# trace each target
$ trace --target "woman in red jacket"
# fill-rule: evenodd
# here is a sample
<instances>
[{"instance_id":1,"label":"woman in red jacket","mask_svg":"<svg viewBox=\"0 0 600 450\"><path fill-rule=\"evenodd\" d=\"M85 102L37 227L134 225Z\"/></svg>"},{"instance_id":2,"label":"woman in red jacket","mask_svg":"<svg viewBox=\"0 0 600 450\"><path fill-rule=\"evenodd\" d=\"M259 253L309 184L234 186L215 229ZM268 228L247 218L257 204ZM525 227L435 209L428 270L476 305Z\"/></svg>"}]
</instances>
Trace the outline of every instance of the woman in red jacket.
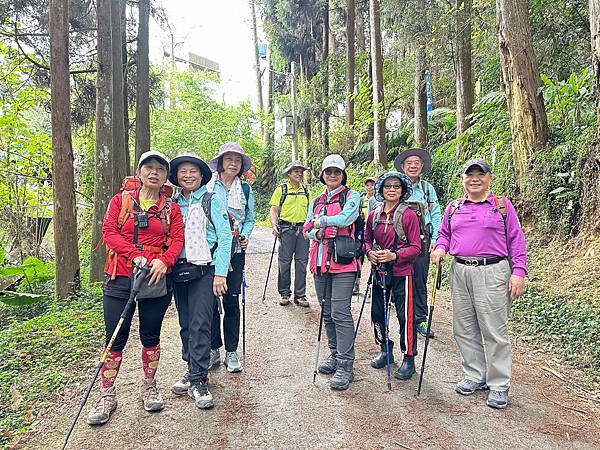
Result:
<instances>
[{"instance_id":1,"label":"woman in red jacket","mask_svg":"<svg viewBox=\"0 0 600 450\"><path fill-rule=\"evenodd\" d=\"M161 152L150 151L141 155L138 163L137 174L142 185L138 188L117 193L111 200L103 224L103 238L108 250L103 300L104 317L107 343L114 331L130 294L133 266L151 265L148 275L148 285L156 287L155 292L142 299L138 296L139 332L142 348L143 382L141 396L146 411L159 411L163 409L163 400L156 386L155 376L160 356L160 332L163 319L172 297L172 289L165 277L181 253L184 239L182 214L179 207L163 189L169 170L169 161ZM114 383L122 360L122 352L127 342L134 310L132 308L114 342L100 373L101 381L100 394L88 416L87 422L91 425L100 425L106 423L117 406Z\"/></svg>"},{"instance_id":2,"label":"woman in red jacket","mask_svg":"<svg viewBox=\"0 0 600 450\"><path fill-rule=\"evenodd\" d=\"M394 343L388 336L389 321L387 305L391 293L400 326L400 346L404 356L403 361L394 377L401 380L408 380L415 371L414 359L417 349L416 330L414 320L413 286L412 277L414 260L421 252L420 229L417 214L404 203L411 195L412 191L410 179L404 174L397 172L389 172L380 176L375 185L375 199L383 203L369 214L366 225L365 238L365 252L375 271L373 275L376 281L373 286L371 318L375 329L375 339L381 346L381 352L370 362L373 368L380 369L394 362L392 351ZM384 301L384 288L386 296Z\"/></svg>"}]
</instances>

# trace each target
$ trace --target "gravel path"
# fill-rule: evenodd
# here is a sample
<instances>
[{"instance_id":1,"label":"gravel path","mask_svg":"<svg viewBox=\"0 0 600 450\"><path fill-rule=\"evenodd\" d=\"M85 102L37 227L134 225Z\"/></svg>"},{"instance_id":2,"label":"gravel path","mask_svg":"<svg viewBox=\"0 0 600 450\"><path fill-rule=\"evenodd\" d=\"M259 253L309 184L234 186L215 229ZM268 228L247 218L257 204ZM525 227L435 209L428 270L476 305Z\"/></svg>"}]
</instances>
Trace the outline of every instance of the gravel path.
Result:
<instances>
[{"instance_id":1,"label":"gravel path","mask_svg":"<svg viewBox=\"0 0 600 450\"><path fill-rule=\"evenodd\" d=\"M163 326L162 357L158 378L166 403L165 410L155 414L145 413L138 398L141 369L139 340L132 334L117 383L119 406L110 422L101 428L91 428L81 419L70 443L70 449L121 448L126 449L261 448L410 448L414 449L479 448L509 449L600 448L600 404L581 399L582 390L560 380L546 369L550 357L522 341L515 342L514 380L508 410L498 411L487 407L482 391L471 397L461 397L454 393L454 385L461 377L459 356L451 334L451 307L446 290L439 294L434 321L436 337L431 343L424 386L420 401L416 399L417 375L407 382L393 381L391 393L387 391L385 370L370 369L369 360L376 352L368 319L362 322L357 342L355 381L347 392L338 393L329 388L328 377L319 375L313 385L312 376L319 315L311 279L309 289L312 308L306 309L291 305L283 308L277 304L275 257L266 302L261 300L273 240L267 229L257 229L252 238L247 263L248 296L247 305L247 351L245 369L241 374L228 374L222 366L210 373L210 388L215 398L215 408L209 411L198 411L189 398L177 398L170 393L170 387L186 369L181 359L176 311L170 310ZM42 419L35 434L23 444L23 448L59 448L87 378L68 392L53 414ZM562 372L568 381L574 376L568 369L552 365L558 375ZM357 318L360 304L355 300L353 311ZM327 349L323 344L321 355L327 357ZM392 333L398 333L396 324L391 326ZM370 314L367 303L365 318ZM420 337L419 352L424 341Z\"/></svg>"}]
</instances>

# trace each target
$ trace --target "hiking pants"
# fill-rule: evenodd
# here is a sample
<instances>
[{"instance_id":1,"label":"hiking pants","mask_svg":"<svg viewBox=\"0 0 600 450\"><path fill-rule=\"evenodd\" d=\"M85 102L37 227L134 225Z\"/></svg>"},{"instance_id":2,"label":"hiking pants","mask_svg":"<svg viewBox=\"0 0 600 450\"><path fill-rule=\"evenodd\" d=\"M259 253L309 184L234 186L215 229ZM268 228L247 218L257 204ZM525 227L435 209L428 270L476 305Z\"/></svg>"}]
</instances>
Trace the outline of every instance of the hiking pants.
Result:
<instances>
[{"instance_id":1,"label":"hiking pants","mask_svg":"<svg viewBox=\"0 0 600 450\"><path fill-rule=\"evenodd\" d=\"M314 279L316 293L320 303L323 308L324 320L328 341L328 346L332 354L336 354L339 361L354 361L355 357L354 342L354 324L351 312L351 304L352 294L356 273L354 272L335 274L315 274Z\"/></svg>"},{"instance_id":2,"label":"hiking pants","mask_svg":"<svg viewBox=\"0 0 600 450\"><path fill-rule=\"evenodd\" d=\"M504 260L496 264L485 266L467 266L452 260L450 275L450 285L453 308L453 327L454 337L462 357L462 366L466 379L478 382L486 382L490 389L503 391L510 387L512 364L512 356L507 322L511 303L508 285L511 273L508 260Z\"/></svg>"},{"instance_id":3,"label":"hiking pants","mask_svg":"<svg viewBox=\"0 0 600 450\"><path fill-rule=\"evenodd\" d=\"M240 307L239 300L243 278L243 273L245 266L245 252L234 254L231 260L232 269L227 276L227 290L223 297L223 308L224 312L223 323L223 334L225 345L225 349L228 353L237 351L239 341L240 327ZM224 344L221 335L221 317L218 308L214 308L212 324L211 339L211 349L218 349Z\"/></svg>"},{"instance_id":4,"label":"hiking pants","mask_svg":"<svg viewBox=\"0 0 600 450\"><path fill-rule=\"evenodd\" d=\"M200 278L180 283L175 283L175 299L180 327L180 335L182 343L182 359L188 363L188 370L190 381L197 381L207 375L210 356L211 330L212 317L216 302L213 292L214 266L202 266Z\"/></svg>"},{"instance_id":5,"label":"hiking pants","mask_svg":"<svg viewBox=\"0 0 600 450\"><path fill-rule=\"evenodd\" d=\"M426 254L418 256L413 263L414 273L413 277L414 295L415 323L417 324L427 321L428 314L427 295L427 281L430 263L430 255L428 251Z\"/></svg>"},{"instance_id":6,"label":"hiking pants","mask_svg":"<svg viewBox=\"0 0 600 450\"><path fill-rule=\"evenodd\" d=\"M308 262L309 250L309 243L304 237L302 233L302 226L286 225L282 225L280 229L278 257L278 291L281 296L291 296L291 268L292 258L294 261L294 298L297 299L306 297L306 270Z\"/></svg>"},{"instance_id":7,"label":"hiking pants","mask_svg":"<svg viewBox=\"0 0 600 450\"><path fill-rule=\"evenodd\" d=\"M134 305L137 305L139 320L139 334L142 345L147 348L154 347L160 343L160 335L163 319L172 297L172 292L170 288L165 296L156 298L137 300ZM103 307L106 337L105 345L107 345L115 329L127 302L127 299L103 294ZM125 347L129 336L132 319L136 306L134 306L126 317L112 346L111 351L122 351Z\"/></svg>"},{"instance_id":8,"label":"hiking pants","mask_svg":"<svg viewBox=\"0 0 600 450\"><path fill-rule=\"evenodd\" d=\"M416 328L414 320L414 310L413 285L412 276L389 276L385 276L387 301L392 296L399 325L401 351L408 356L413 356L417 354L417 343ZM380 343L382 351L385 351L385 335L386 325L384 319L384 305L383 292L380 275L375 273L372 290L372 297L371 318L374 328L376 342ZM392 338L388 336L390 343L393 343ZM388 332L390 318L388 316ZM387 314L392 310L388 307Z\"/></svg>"}]
</instances>

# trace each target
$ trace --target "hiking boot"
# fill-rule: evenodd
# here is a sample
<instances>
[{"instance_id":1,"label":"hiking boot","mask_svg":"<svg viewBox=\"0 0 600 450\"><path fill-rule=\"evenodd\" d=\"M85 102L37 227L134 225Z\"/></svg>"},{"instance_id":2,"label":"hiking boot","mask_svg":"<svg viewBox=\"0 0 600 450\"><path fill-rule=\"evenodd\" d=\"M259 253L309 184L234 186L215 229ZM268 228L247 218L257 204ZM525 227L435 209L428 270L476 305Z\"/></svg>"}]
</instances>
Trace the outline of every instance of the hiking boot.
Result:
<instances>
[{"instance_id":1,"label":"hiking boot","mask_svg":"<svg viewBox=\"0 0 600 450\"><path fill-rule=\"evenodd\" d=\"M164 403L163 399L158 390L155 379L149 380L144 379L142 387L140 396L143 402L144 409L149 412L154 412L161 411L164 407Z\"/></svg>"},{"instance_id":2,"label":"hiking boot","mask_svg":"<svg viewBox=\"0 0 600 450\"><path fill-rule=\"evenodd\" d=\"M406 380L410 379L415 372L416 372L414 360L414 356L404 355L403 361L401 365L396 372L394 376L397 379L402 380Z\"/></svg>"},{"instance_id":3,"label":"hiking boot","mask_svg":"<svg viewBox=\"0 0 600 450\"><path fill-rule=\"evenodd\" d=\"M224 360L224 364L226 367L228 372L233 373L242 371L242 366L240 362L236 352L226 352L225 358Z\"/></svg>"},{"instance_id":4,"label":"hiking boot","mask_svg":"<svg viewBox=\"0 0 600 450\"><path fill-rule=\"evenodd\" d=\"M494 390L490 390L486 402L489 407L497 409L506 409L508 402L508 390L502 391Z\"/></svg>"},{"instance_id":5,"label":"hiking boot","mask_svg":"<svg viewBox=\"0 0 600 450\"><path fill-rule=\"evenodd\" d=\"M424 337L427 337L427 327L428 323L425 321L418 323L416 329L417 332ZM435 334L433 330L429 330L429 336L430 338L434 338Z\"/></svg>"},{"instance_id":6,"label":"hiking boot","mask_svg":"<svg viewBox=\"0 0 600 450\"><path fill-rule=\"evenodd\" d=\"M211 368L219 366L221 362L220 357L220 349L210 350L210 358L208 367L209 371Z\"/></svg>"},{"instance_id":7,"label":"hiking boot","mask_svg":"<svg viewBox=\"0 0 600 450\"><path fill-rule=\"evenodd\" d=\"M285 306L289 304L290 304L290 296L288 295L282 295L280 300L278 305Z\"/></svg>"},{"instance_id":8,"label":"hiking boot","mask_svg":"<svg viewBox=\"0 0 600 450\"><path fill-rule=\"evenodd\" d=\"M95 402L87 417L87 423L90 425L100 425L105 424L109 420L111 413L115 411L117 407L117 403L115 387L113 386L109 388L101 388L99 397Z\"/></svg>"},{"instance_id":9,"label":"hiking boot","mask_svg":"<svg viewBox=\"0 0 600 450\"><path fill-rule=\"evenodd\" d=\"M306 297L300 297L294 299L294 303L299 306L305 307L309 307L310 305L308 301L307 302Z\"/></svg>"},{"instance_id":10,"label":"hiking boot","mask_svg":"<svg viewBox=\"0 0 600 450\"><path fill-rule=\"evenodd\" d=\"M330 381L330 388L337 390L344 390L348 389L349 385L353 378L353 361L347 360L337 360L337 368L333 376Z\"/></svg>"},{"instance_id":11,"label":"hiking boot","mask_svg":"<svg viewBox=\"0 0 600 450\"><path fill-rule=\"evenodd\" d=\"M188 391L189 396L193 399L197 408L202 409L209 409L214 406L214 402L213 397L208 388L208 381L207 376L192 383Z\"/></svg>"},{"instance_id":12,"label":"hiking boot","mask_svg":"<svg viewBox=\"0 0 600 450\"><path fill-rule=\"evenodd\" d=\"M488 388L485 382L478 382L471 380L465 378L458 383L455 388L455 392L459 394L467 396L467 395L471 395L478 390L487 390Z\"/></svg>"},{"instance_id":13,"label":"hiking boot","mask_svg":"<svg viewBox=\"0 0 600 450\"><path fill-rule=\"evenodd\" d=\"M183 377L174 384L171 389L172 393L178 396L181 396L187 394L189 387L190 389L189 372L188 374L187 370Z\"/></svg>"},{"instance_id":14,"label":"hiking boot","mask_svg":"<svg viewBox=\"0 0 600 450\"><path fill-rule=\"evenodd\" d=\"M336 355L335 353L331 353L327 360L321 363L318 367L318 371L319 373L328 375L332 374L336 371L337 367L337 362Z\"/></svg>"},{"instance_id":15,"label":"hiking boot","mask_svg":"<svg viewBox=\"0 0 600 450\"><path fill-rule=\"evenodd\" d=\"M382 346L381 351L376 357L371 360L371 367L376 369L380 369L386 367L387 363L387 354L385 351L385 342ZM388 342L389 352L389 361L391 365L394 362L393 349L394 344L393 340Z\"/></svg>"}]
</instances>

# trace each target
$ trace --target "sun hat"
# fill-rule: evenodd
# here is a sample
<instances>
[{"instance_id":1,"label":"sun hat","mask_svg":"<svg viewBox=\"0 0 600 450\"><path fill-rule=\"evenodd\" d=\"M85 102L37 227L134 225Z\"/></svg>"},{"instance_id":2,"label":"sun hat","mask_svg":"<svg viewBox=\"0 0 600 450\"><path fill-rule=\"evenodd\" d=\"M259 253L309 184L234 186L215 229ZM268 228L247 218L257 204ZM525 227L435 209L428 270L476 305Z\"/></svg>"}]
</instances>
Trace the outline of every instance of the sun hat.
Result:
<instances>
[{"instance_id":1,"label":"sun hat","mask_svg":"<svg viewBox=\"0 0 600 450\"><path fill-rule=\"evenodd\" d=\"M177 179L178 166L183 163L191 163L199 167L202 177L200 187L206 185L212 177L212 172L208 166L197 154L191 152L187 152L177 156L171 161L169 179L169 180L173 185L180 186Z\"/></svg>"},{"instance_id":2,"label":"sun hat","mask_svg":"<svg viewBox=\"0 0 600 450\"><path fill-rule=\"evenodd\" d=\"M225 153L234 153L239 154L242 158L242 164L241 175L249 170L250 170L252 163L250 158L239 144L233 142L229 142L222 145L219 150L218 155L209 161L209 166L213 172L217 172L219 167L219 162Z\"/></svg>"},{"instance_id":3,"label":"sun hat","mask_svg":"<svg viewBox=\"0 0 600 450\"><path fill-rule=\"evenodd\" d=\"M283 175L288 175L290 171L291 171L296 168L299 168L305 171L310 169L309 168L305 166L300 162L302 161L295 160L297 161L293 161L286 166L283 170Z\"/></svg>"},{"instance_id":4,"label":"sun hat","mask_svg":"<svg viewBox=\"0 0 600 450\"><path fill-rule=\"evenodd\" d=\"M391 171L383 174L378 178L375 184L375 189L374 196L376 200L380 202L384 202L383 191L383 186L385 181L390 178L398 178L402 185L402 196L400 200L401 202L409 198L412 194L412 184L409 177L404 174L400 172Z\"/></svg>"},{"instance_id":5,"label":"sun hat","mask_svg":"<svg viewBox=\"0 0 600 450\"><path fill-rule=\"evenodd\" d=\"M404 173L404 171L402 167L405 160L412 156L418 156L423 162L423 173L424 173L430 170L432 161L430 153L426 150L420 148L414 147L415 148L410 148L402 152L395 158L394 165L397 171Z\"/></svg>"},{"instance_id":6,"label":"sun hat","mask_svg":"<svg viewBox=\"0 0 600 450\"><path fill-rule=\"evenodd\" d=\"M346 165L342 157L338 154L330 154L323 160L321 173L319 178L321 183L325 184L323 176L324 171L328 168L336 168L341 170L343 174L342 183L340 184L345 185L347 180L347 175L345 169Z\"/></svg>"}]
</instances>

